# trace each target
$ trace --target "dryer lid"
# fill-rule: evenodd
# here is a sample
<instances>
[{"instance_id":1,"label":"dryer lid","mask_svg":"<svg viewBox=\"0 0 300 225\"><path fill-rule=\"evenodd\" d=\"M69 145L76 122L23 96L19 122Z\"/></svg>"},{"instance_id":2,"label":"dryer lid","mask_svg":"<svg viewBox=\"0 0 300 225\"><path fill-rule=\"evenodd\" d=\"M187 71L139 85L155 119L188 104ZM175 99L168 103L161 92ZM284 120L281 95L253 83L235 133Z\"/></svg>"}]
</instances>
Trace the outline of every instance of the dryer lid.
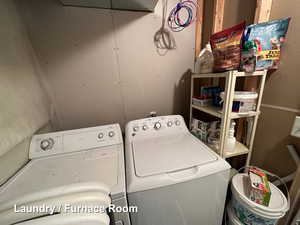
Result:
<instances>
[{"instance_id":1,"label":"dryer lid","mask_svg":"<svg viewBox=\"0 0 300 225\"><path fill-rule=\"evenodd\" d=\"M22 225L41 225L39 224L48 225L83 225L81 224L88 225L109 225L110 220L107 214L81 214L72 213L68 214L57 214L49 216L42 217L30 220L23 222L17 224Z\"/></svg>"},{"instance_id":2,"label":"dryer lid","mask_svg":"<svg viewBox=\"0 0 300 225\"><path fill-rule=\"evenodd\" d=\"M120 149L115 146L108 146L100 149L97 149L52 156L48 157L33 159L28 164L6 183L0 188L0 202L8 202L14 198L17 199L32 193L36 193L63 186L81 183L102 183L109 187L114 195L115 188L119 186L120 179L119 169L120 165L119 154ZM90 186L85 188L90 189Z\"/></svg>"},{"instance_id":3,"label":"dryer lid","mask_svg":"<svg viewBox=\"0 0 300 225\"><path fill-rule=\"evenodd\" d=\"M39 217L46 217L57 213L64 214L76 214L81 212L85 212L85 210L80 208L81 207L75 208L78 206L83 206L89 209L93 210L94 207L98 207L97 212L101 213L105 213L105 209L108 207L111 202L110 197L106 194L101 193L103 192L82 192L80 193L66 194L64 195L52 197L44 199L40 199L35 201L30 201L25 202L21 201L26 199L18 199L9 203L3 203L5 204L0 211L1 224L19 224L20 221L34 220ZM29 210L24 213L25 209L29 209ZM36 208L31 211L31 207ZM61 225L64 223L56 223ZM71 223L67 223L71 225L75 225ZM37 211L36 209L42 209ZM39 223L42 224L47 224L45 223ZM27 199L30 199L30 195L29 197Z\"/></svg>"},{"instance_id":4,"label":"dryer lid","mask_svg":"<svg viewBox=\"0 0 300 225\"><path fill-rule=\"evenodd\" d=\"M189 133L180 134L169 136L151 138L140 140L133 141L132 145L134 158L135 168L136 175L142 177L171 172L180 170L196 166L208 164L218 160L218 157L203 143Z\"/></svg>"}]
</instances>

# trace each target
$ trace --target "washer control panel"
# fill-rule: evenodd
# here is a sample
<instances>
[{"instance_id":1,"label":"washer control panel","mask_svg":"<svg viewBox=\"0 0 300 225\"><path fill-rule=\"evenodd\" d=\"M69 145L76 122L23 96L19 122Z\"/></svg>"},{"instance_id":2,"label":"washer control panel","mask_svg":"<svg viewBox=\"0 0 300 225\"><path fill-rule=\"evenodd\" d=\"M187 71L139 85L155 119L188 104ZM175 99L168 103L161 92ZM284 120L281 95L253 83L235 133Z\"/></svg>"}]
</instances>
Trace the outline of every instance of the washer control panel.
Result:
<instances>
[{"instance_id":1,"label":"washer control panel","mask_svg":"<svg viewBox=\"0 0 300 225\"><path fill-rule=\"evenodd\" d=\"M114 124L112 125L108 125L96 127L87 128L57 132L50 133L38 135L33 136L31 141L29 157L30 159L52 155L60 154L69 152L73 152L91 149L101 147L119 144L123 143L121 130L119 124Z\"/></svg>"},{"instance_id":2,"label":"washer control panel","mask_svg":"<svg viewBox=\"0 0 300 225\"><path fill-rule=\"evenodd\" d=\"M169 115L171 116L166 116L154 117L146 118L144 119L131 121L127 126L126 129L126 135L130 134L132 136L139 136L148 135L151 133L160 135L160 134L168 132L177 131L183 131L187 130L184 119L183 120L182 116L176 115Z\"/></svg>"}]
</instances>

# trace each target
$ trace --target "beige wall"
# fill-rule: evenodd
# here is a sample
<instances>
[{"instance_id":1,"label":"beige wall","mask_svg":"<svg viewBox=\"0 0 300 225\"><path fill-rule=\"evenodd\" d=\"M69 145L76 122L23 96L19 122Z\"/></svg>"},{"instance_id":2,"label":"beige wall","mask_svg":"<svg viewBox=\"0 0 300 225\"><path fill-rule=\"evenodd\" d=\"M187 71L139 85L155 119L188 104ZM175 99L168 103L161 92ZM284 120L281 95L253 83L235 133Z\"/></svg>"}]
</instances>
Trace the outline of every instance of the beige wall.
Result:
<instances>
[{"instance_id":1,"label":"beige wall","mask_svg":"<svg viewBox=\"0 0 300 225\"><path fill-rule=\"evenodd\" d=\"M245 21L247 25L253 24L256 6L256 0L225 0L224 19L223 23L223 27L226 28L233 26L242 22Z\"/></svg>"},{"instance_id":2,"label":"beige wall","mask_svg":"<svg viewBox=\"0 0 300 225\"><path fill-rule=\"evenodd\" d=\"M256 0L226 0L225 3L224 13L223 28L225 29L238 24L244 21L246 21L246 25L252 24L254 20L255 11L256 7ZM203 39L202 46L209 42L210 37L212 33L213 16L214 2L213 0L204 0L204 14L203 35Z\"/></svg>"},{"instance_id":3,"label":"beige wall","mask_svg":"<svg viewBox=\"0 0 300 225\"><path fill-rule=\"evenodd\" d=\"M159 1L154 13L135 12L73 7L64 7L56 0L21 0L19 4L21 13L26 22L32 43L41 63L58 117L60 129L76 128L117 122L124 125L127 121L144 117L148 115L150 111L156 111L160 115L178 113L185 113L188 106L189 81L185 75L186 71L193 67L194 43L194 25L181 32L173 33L177 44L177 49L170 51L163 57L158 54L153 42L154 35L161 25L161 5ZM176 0L169 0L169 8L175 5Z\"/></svg>"},{"instance_id":4,"label":"beige wall","mask_svg":"<svg viewBox=\"0 0 300 225\"><path fill-rule=\"evenodd\" d=\"M277 0L273 0L273 3L270 20L286 17L292 17L288 33L286 42L282 50L282 56L280 69L271 75L267 81L262 103L273 105L292 108L296 109L300 109L300 93L299 88L300 82L299 69L300 49L299 45L300 33L300 15L299 13L300 1L287 0L283 1ZM280 110L263 107L262 111L262 115L259 121L257 133L255 139L254 152L252 160L253 164L261 166L280 175L285 175L295 170L295 166L285 146L287 144L295 144L300 151L300 140L290 137L289 133L290 133L296 113L282 111Z\"/></svg>"},{"instance_id":5,"label":"beige wall","mask_svg":"<svg viewBox=\"0 0 300 225\"><path fill-rule=\"evenodd\" d=\"M50 104L46 95L41 86L38 65L32 50L32 47L29 40L24 26L18 14L16 6L12 0L0 0L0 35L1 39L0 46L0 185L4 182L24 165L28 160L28 155L30 139L33 134L47 123L49 122L49 108Z\"/></svg>"},{"instance_id":6,"label":"beige wall","mask_svg":"<svg viewBox=\"0 0 300 225\"><path fill-rule=\"evenodd\" d=\"M297 114L284 111L262 107L262 113L260 117L255 138L254 148L252 157L251 164L261 167L279 175L284 176L294 171L296 168L292 159L286 147L287 144L295 144L300 150L300 140L297 140L289 135L292 126L296 115Z\"/></svg>"},{"instance_id":7,"label":"beige wall","mask_svg":"<svg viewBox=\"0 0 300 225\"><path fill-rule=\"evenodd\" d=\"M204 4L203 21L203 25L202 30L203 28L202 37L202 44L203 48L208 42L209 44L211 33L212 35L213 17L213 13L214 5L212 0L204 0Z\"/></svg>"}]
</instances>

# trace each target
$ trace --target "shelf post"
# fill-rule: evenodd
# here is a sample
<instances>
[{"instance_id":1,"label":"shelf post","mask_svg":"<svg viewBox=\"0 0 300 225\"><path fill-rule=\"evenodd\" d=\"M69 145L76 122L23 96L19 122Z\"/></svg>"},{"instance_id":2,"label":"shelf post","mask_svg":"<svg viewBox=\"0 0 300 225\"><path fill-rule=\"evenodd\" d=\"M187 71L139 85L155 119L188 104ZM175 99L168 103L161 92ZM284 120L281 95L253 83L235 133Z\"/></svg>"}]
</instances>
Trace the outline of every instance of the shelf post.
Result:
<instances>
[{"instance_id":1,"label":"shelf post","mask_svg":"<svg viewBox=\"0 0 300 225\"><path fill-rule=\"evenodd\" d=\"M192 125L193 109L192 104L193 100L194 88L194 79L191 73L191 86L190 101L190 115L189 128L191 131Z\"/></svg>"},{"instance_id":2,"label":"shelf post","mask_svg":"<svg viewBox=\"0 0 300 225\"><path fill-rule=\"evenodd\" d=\"M257 114L254 118L253 127L252 125L250 141L249 146L249 152L247 156L246 166L249 166L250 164L252 153L254 141L256 131L259 115L260 114ZM262 99L265 83L267 72L265 69L264 74L261 78L261 80L259 86L259 91L258 98L257 102L256 111L259 112L260 110Z\"/></svg>"},{"instance_id":3,"label":"shelf post","mask_svg":"<svg viewBox=\"0 0 300 225\"><path fill-rule=\"evenodd\" d=\"M224 152L226 136L227 136L227 122L229 114L229 109L232 109L232 105L231 94L232 83L233 75L232 77L233 72L231 71L229 71L226 77L224 95L225 98L224 99L222 111L221 125L220 142L219 147L220 155L223 159L225 156L225 152Z\"/></svg>"}]
</instances>

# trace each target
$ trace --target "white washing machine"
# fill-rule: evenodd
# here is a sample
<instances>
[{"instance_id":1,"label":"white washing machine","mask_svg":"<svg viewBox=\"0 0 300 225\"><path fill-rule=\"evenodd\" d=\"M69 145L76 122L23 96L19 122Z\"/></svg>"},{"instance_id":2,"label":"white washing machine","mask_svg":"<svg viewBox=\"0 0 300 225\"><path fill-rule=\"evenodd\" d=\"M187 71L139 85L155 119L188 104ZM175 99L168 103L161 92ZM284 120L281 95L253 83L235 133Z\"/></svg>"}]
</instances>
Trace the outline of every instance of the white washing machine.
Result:
<instances>
[{"instance_id":1,"label":"white washing machine","mask_svg":"<svg viewBox=\"0 0 300 225\"><path fill-rule=\"evenodd\" d=\"M62 204L69 203L77 205L80 204L103 205L108 208L110 201L116 206L123 207L127 207L124 160L124 151L122 135L119 124L117 124L103 126L36 135L32 138L29 154L31 161L6 183L0 187L0 217L1 225L14 223L30 219L32 224L35 224L34 218L42 215L39 214L30 214L14 213L13 209L15 204L29 205L33 203L38 204ZM112 214L111 219L111 223L130 225L129 217L128 213L118 212ZM49 224L56 219L53 214L42 219L43 221L49 219ZM95 221L100 220L104 223L108 221L94 214ZM68 224L69 220L65 217L60 224ZM97 223L84 223L87 225ZM81 219L86 218L83 214ZM71 221L73 217L69 217Z\"/></svg>"},{"instance_id":2,"label":"white washing machine","mask_svg":"<svg viewBox=\"0 0 300 225\"><path fill-rule=\"evenodd\" d=\"M125 150L128 198L129 205L136 205L138 208L138 213L130 213L132 225L221 225L223 214L228 183L230 178L230 165L189 132L182 117L178 115L155 117L132 121L127 124L126 129Z\"/></svg>"}]
</instances>

